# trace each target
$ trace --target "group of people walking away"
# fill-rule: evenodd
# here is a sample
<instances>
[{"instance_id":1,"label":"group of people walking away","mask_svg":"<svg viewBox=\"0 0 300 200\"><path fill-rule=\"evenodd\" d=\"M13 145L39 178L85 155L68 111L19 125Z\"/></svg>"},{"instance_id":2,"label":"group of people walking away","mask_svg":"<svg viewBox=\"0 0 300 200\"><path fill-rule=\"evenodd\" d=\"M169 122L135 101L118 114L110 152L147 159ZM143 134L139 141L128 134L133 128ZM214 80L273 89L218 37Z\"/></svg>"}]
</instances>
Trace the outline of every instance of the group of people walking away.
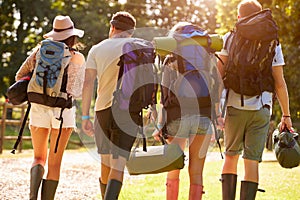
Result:
<instances>
[{"instance_id":1,"label":"group of people walking away","mask_svg":"<svg viewBox=\"0 0 300 200\"><path fill-rule=\"evenodd\" d=\"M162 65L162 79L158 84L161 98L157 107L155 94L149 110L157 120L156 130L152 133L155 140L160 140L163 136L168 143L177 143L183 151L188 143L189 151L188 172L190 181L189 200L201 200L204 193L203 174L205 160L211 138L217 127L224 130L225 159L221 174L222 192L222 200L234 200L236 195L237 175L237 166L240 153L243 157L245 174L241 183L240 200L255 200L259 182L259 164L262 160L262 155L267 136L272 107L273 93L277 96L282 112L282 116L279 128L292 130L292 125L289 108L289 101L287 89L283 74L284 59L277 35L276 24L272 23L270 10L263 10L261 4L255 0L242 0L238 6L238 21L234 30L224 36L223 48L218 54L219 59L215 56L216 50L211 49L209 36L205 30L194 24L183 22L176 24L169 32L168 37L181 41L190 38L201 37L207 39L207 45L192 44L186 45L177 45L176 49L165 56ZM45 39L35 48L16 73L16 81L28 74L32 74L28 89L28 97L31 107L29 124L34 152L34 157L30 173L30 199L37 199L39 189L41 184L41 199L54 199L59 180L62 158L70 136L76 126L75 117L76 109L73 101L82 95L82 131L95 139L97 150L101 158L101 171L99 181L101 195L104 200L118 199L122 186L125 167L143 119L141 107L138 111L132 107L136 102L130 103L126 109L115 110L114 106L115 92L120 83L120 59L124 53L124 45L134 41L133 35L136 28L136 19L128 12L123 11L113 14L110 23L109 38L102 41L91 48L86 59L78 50L78 37L83 37L84 32L76 27L69 16L55 16L52 31L44 35ZM178 199L180 180L180 169L167 172L166 185L166 200ZM257 29L243 31L254 35L255 40L238 31L243 30L242 23L252 23L257 15L266 17L275 28L271 30ZM91 121L90 112L95 86L97 84L97 97L95 103L95 122ZM54 62L52 58L56 53L62 57ZM223 105L219 103L222 94L226 96ZM44 179L44 170L46 162L48 171ZM48 142L50 138L50 147L48 153ZM259 88L255 92L253 88ZM225 88L221 86L224 82Z\"/></svg>"}]
</instances>

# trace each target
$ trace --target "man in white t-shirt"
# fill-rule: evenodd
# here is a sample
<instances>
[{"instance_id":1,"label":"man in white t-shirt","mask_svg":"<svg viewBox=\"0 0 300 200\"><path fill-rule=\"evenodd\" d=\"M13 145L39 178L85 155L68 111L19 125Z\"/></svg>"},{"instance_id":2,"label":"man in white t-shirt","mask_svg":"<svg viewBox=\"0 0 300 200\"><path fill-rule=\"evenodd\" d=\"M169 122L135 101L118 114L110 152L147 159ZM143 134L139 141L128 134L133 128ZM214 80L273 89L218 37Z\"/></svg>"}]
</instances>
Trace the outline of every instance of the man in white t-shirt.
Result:
<instances>
[{"instance_id":1,"label":"man in white t-shirt","mask_svg":"<svg viewBox=\"0 0 300 200\"><path fill-rule=\"evenodd\" d=\"M224 141L225 145L225 160L222 171L222 192L223 200L235 200L237 176L237 167L239 156L243 151L242 156L244 160L244 165L245 175L241 183L240 200L251 200L255 198L259 180L259 169L258 165L261 161L268 131L270 118L272 107L272 93L264 90L260 96L243 96L243 106L241 103L241 95L230 89L227 98ZM289 108L289 101L287 89L283 74L284 59L282 53L281 47L279 44L275 50L275 56L273 60L271 76L273 75L275 91L281 107L282 115L280 128L281 130L285 127L291 130L292 125ZM262 10L261 4L255 0L243 0L238 6L238 18L242 18L254 13ZM230 49L225 49L225 45L224 48L219 54L224 64L218 63L220 74L224 77L225 68L227 63ZM225 44L229 34L224 35L224 43Z\"/></svg>"},{"instance_id":2,"label":"man in white t-shirt","mask_svg":"<svg viewBox=\"0 0 300 200\"><path fill-rule=\"evenodd\" d=\"M122 185L125 165L130 153L131 148L136 138L138 131L136 130L137 126L130 126L131 124L126 118L118 121L118 126L115 126L116 119L112 112L112 105L113 93L116 89L120 65L118 65L124 44L130 41L136 24L135 18L127 12L118 12L112 16L111 25L109 34L109 38L92 47L88 55L86 65L86 73L82 96L82 128L85 133L90 136L95 136L95 140L98 152L101 156L101 176L99 179L102 198L108 200L113 200L118 198ZM95 109L96 113L95 126L90 119L89 114L96 77L98 82L97 89L97 98L95 104ZM127 134L123 129L119 128L119 122L124 126L131 133ZM142 119L138 116L131 116L135 122Z\"/></svg>"}]
</instances>

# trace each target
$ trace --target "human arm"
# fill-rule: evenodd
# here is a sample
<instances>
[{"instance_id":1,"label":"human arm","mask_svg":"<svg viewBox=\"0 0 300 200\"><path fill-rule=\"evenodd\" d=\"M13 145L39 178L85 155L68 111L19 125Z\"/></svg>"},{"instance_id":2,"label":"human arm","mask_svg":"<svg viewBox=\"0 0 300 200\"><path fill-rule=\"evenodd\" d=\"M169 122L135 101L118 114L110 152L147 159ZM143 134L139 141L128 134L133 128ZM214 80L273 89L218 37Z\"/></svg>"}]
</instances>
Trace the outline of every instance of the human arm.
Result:
<instances>
[{"instance_id":1,"label":"human arm","mask_svg":"<svg viewBox=\"0 0 300 200\"><path fill-rule=\"evenodd\" d=\"M71 62L77 65L78 65L82 66L85 62L85 58L83 54L77 51L73 51L72 53L73 53L72 55Z\"/></svg>"},{"instance_id":2,"label":"human arm","mask_svg":"<svg viewBox=\"0 0 300 200\"><path fill-rule=\"evenodd\" d=\"M275 66L273 67L272 68L272 74L274 79L274 83L276 95L280 105L282 113L281 121L279 129L280 129L281 132L285 127L289 129L290 130L292 130L292 121L290 116L289 103L289 99L288 92L286 84L284 77L283 70L283 66Z\"/></svg>"},{"instance_id":3,"label":"human arm","mask_svg":"<svg viewBox=\"0 0 300 200\"><path fill-rule=\"evenodd\" d=\"M38 50L38 48L34 49L33 51L26 59L22 64L18 71L17 72L15 78L16 81L20 80L21 78L27 75L33 71L35 67L36 61L36 54Z\"/></svg>"},{"instance_id":4,"label":"human arm","mask_svg":"<svg viewBox=\"0 0 300 200\"><path fill-rule=\"evenodd\" d=\"M86 69L85 72L85 77L83 85L82 94L82 117L83 115L82 124L82 128L85 134L92 136L94 135L94 127L92 122L89 118L84 116L90 116L90 114L89 114L92 98L92 96L94 92L94 85L96 77L96 69Z\"/></svg>"},{"instance_id":5,"label":"human arm","mask_svg":"<svg viewBox=\"0 0 300 200\"><path fill-rule=\"evenodd\" d=\"M68 70L67 93L68 92L74 99L78 99L82 97L82 91L85 73L85 60L84 56L80 52L72 51L71 55L72 55L69 65Z\"/></svg>"},{"instance_id":6,"label":"human arm","mask_svg":"<svg viewBox=\"0 0 300 200\"><path fill-rule=\"evenodd\" d=\"M162 135L162 129L165 122L164 121L163 116L164 108L163 110L163 106L164 105L160 104L158 113L157 118L157 124L155 125L155 129L153 133L152 134L153 138L158 141L162 140L160 138Z\"/></svg>"},{"instance_id":7,"label":"human arm","mask_svg":"<svg viewBox=\"0 0 300 200\"><path fill-rule=\"evenodd\" d=\"M223 130L225 125L224 117L225 111L223 107L227 105L225 105L226 99L226 90L224 90L223 77L224 79L225 73L225 67L228 61L227 51L225 52L227 53L218 55L219 57L218 61L217 62L217 66L219 74L219 78L221 79L221 82L218 93L222 95L220 95L220 100L217 104L215 108L220 110L216 110L217 116L217 128Z\"/></svg>"}]
</instances>

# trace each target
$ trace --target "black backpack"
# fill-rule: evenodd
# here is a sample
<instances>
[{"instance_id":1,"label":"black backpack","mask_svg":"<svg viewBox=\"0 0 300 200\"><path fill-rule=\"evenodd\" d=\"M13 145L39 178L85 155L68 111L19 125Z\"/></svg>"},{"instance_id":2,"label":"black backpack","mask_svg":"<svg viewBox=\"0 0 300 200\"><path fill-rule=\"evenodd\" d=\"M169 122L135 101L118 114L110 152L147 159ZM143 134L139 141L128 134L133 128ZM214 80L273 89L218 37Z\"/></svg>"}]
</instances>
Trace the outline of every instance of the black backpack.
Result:
<instances>
[{"instance_id":1,"label":"black backpack","mask_svg":"<svg viewBox=\"0 0 300 200\"><path fill-rule=\"evenodd\" d=\"M251 96L260 95L264 91L274 92L274 81L272 75L272 62L275 55L275 49L278 42L278 28L272 17L272 13L268 8L240 20L236 23L235 28L231 33L226 41L225 48L229 52L227 65L225 67L224 85L237 93L241 94L241 105L244 105L243 98L244 100L244 95Z\"/></svg>"}]
</instances>

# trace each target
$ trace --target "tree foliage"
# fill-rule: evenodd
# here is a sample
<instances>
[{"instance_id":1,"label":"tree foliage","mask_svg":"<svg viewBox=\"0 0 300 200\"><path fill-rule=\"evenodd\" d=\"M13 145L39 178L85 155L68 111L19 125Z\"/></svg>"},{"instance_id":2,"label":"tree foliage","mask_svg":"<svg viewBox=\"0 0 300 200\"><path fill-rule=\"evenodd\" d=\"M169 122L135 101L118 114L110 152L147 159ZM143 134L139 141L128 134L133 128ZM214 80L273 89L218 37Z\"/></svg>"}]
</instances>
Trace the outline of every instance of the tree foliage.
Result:
<instances>
[{"instance_id":1,"label":"tree foliage","mask_svg":"<svg viewBox=\"0 0 300 200\"><path fill-rule=\"evenodd\" d=\"M16 1L12 0L5 0L0 2L0 20L0 42L1 44L0 49L0 53L2 56L0 62L0 73L1 77L0 82L1 88L0 92L3 94L6 88L13 82L15 73L19 66L24 61L27 56L29 51L35 46L37 41L41 39L40 33L42 32L40 28L44 27L52 16L50 9L51 4L42 0L29 1L21 0Z\"/></svg>"},{"instance_id":2,"label":"tree foliage","mask_svg":"<svg viewBox=\"0 0 300 200\"><path fill-rule=\"evenodd\" d=\"M286 65L284 68L285 79L288 87L290 102L291 113L294 119L298 119L300 122L300 84L298 83L300 75L299 67L300 57L300 9L300 2L296 0L287 0L289 1L281 0L273 0L270 6L272 10L276 20L279 27L279 33L280 41L282 44L283 51L285 58Z\"/></svg>"},{"instance_id":3,"label":"tree foliage","mask_svg":"<svg viewBox=\"0 0 300 200\"><path fill-rule=\"evenodd\" d=\"M181 21L185 21L194 23L206 29L211 33L215 31L216 25L215 14L216 16L215 0L208 1L206 0L150 0L148 5L149 9L149 17L150 15L149 23L153 26L170 29L172 26Z\"/></svg>"}]
</instances>

